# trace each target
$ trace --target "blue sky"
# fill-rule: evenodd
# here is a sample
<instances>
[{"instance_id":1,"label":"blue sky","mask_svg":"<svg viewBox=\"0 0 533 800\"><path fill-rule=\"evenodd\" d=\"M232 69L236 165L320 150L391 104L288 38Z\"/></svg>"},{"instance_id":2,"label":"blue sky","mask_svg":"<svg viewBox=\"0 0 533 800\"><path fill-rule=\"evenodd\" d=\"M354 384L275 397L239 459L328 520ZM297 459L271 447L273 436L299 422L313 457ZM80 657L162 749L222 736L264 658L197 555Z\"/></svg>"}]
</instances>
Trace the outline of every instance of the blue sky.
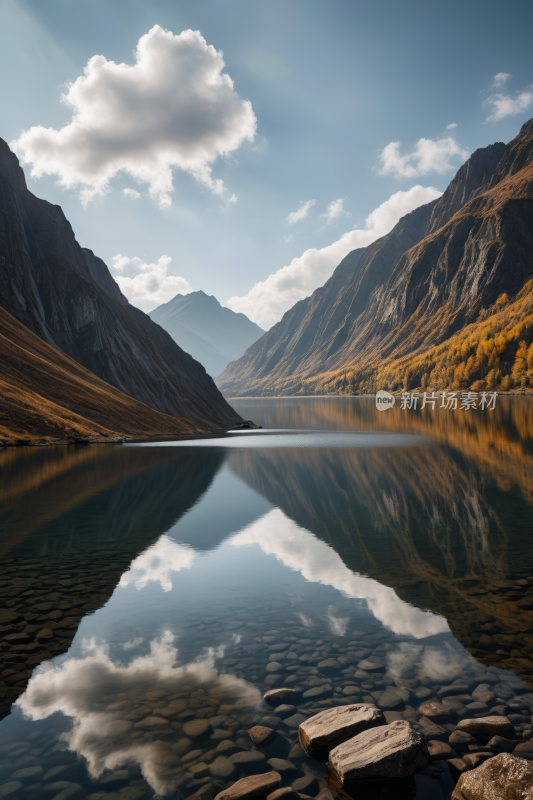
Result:
<instances>
[{"instance_id":1,"label":"blue sky","mask_svg":"<svg viewBox=\"0 0 533 800\"><path fill-rule=\"evenodd\" d=\"M32 192L62 206L81 244L103 257L136 304L148 310L179 291L201 289L234 307L267 327L298 299L321 285L348 250L368 243L388 230L400 215L442 192L467 154L494 141L509 141L533 114L533 64L531 42L533 7L530 2L417 2L337 0L191 0L0 0L0 56L4 78L0 86L0 137L15 141L28 162L24 171L50 168L49 143L54 143L53 174L27 180ZM109 69L109 62L135 66L138 40L145 38L157 63L147 105L130 119L105 106L106 81L123 80L121 92L135 72ZM94 135L82 167L77 161L81 131L70 140L36 131L37 125L59 131L72 122L73 107L59 101L96 54L104 57L93 70L96 101L87 91L76 94L90 126L111 110L108 128ZM174 187L166 193L155 185L153 168L175 124L166 112L175 102L177 115L189 114L187 140L177 141L171 159L187 166L166 166ZM191 112L191 105L204 103L205 93L197 75L207 66L218 81L204 113ZM129 172L120 168L122 135L130 148ZM186 41L178 35L191 28L205 38ZM148 155L143 149L144 138L155 137ZM83 205L80 193L89 189L95 195ZM103 154L99 143L110 134L112 141ZM221 69L215 51L223 51L225 66ZM197 67L189 68L190 58L198 56ZM220 74L231 76L233 88Z\"/></svg>"}]
</instances>

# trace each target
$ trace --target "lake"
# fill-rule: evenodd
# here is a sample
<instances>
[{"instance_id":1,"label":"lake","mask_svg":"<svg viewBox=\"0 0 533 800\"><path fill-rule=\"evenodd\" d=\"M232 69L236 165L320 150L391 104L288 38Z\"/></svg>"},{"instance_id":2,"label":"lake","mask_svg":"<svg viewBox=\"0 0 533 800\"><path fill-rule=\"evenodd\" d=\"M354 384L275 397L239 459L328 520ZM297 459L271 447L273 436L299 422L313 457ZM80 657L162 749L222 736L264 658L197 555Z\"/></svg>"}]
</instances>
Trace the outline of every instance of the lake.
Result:
<instances>
[{"instance_id":1,"label":"lake","mask_svg":"<svg viewBox=\"0 0 533 800\"><path fill-rule=\"evenodd\" d=\"M361 702L375 703L390 721L405 718L431 739L446 742L460 719L506 713L526 754L533 727L533 401L526 397L498 397L495 410L377 410L373 398L320 397L231 400L238 413L264 427L220 436L171 442L8 449L1 452L0 701L0 798L134 800L155 795L210 800L240 777L276 769L286 784L313 798L324 788L325 765L306 757L298 743L298 724L324 708ZM415 775L417 798L449 798L454 784L445 759L439 759ZM246 731L258 723L277 731L276 741L263 748L254 745ZM262 695L280 686L294 689L288 700L268 705ZM456 745L456 754L486 750L487 736Z\"/></svg>"}]
</instances>

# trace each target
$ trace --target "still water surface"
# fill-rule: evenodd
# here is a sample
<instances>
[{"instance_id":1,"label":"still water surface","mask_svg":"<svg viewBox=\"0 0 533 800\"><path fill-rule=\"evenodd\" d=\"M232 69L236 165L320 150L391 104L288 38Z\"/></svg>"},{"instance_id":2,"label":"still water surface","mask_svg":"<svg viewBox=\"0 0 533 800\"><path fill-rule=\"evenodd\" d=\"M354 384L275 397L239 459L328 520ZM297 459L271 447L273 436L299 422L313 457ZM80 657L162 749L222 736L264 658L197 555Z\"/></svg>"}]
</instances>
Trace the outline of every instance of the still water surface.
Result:
<instances>
[{"instance_id":1,"label":"still water surface","mask_svg":"<svg viewBox=\"0 0 533 800\"><path fill-rule=\"evenodd\" d=\"M237 411L265 428L192 441L12 450L0 453L2 535L0 697L5 715L0 724L0 798L79 798L129 800L157 795L208 800L241 776L275 768L304 795L318 796L324 766L305 758L297 743L298 722L326 707L362 701L377 703L390 720L404 718L420 726L420 704L445 697L454 681L464 684L436 722L447 736L461 717L485 716L493 706L505 705L519 734L528 740L531 731L533 642L533 404L529 398L499 398L495 411L377 411L370 398L300 398L233 401ZM417 776L417 797L445 799L453 789L448 771L438 765ZM282 685L300 690L295 705L273 710L262 701L264 691ZM279 731L274 744L262 751L251 744L246 729L260 723Z\"/></svg>"}]
</instances>

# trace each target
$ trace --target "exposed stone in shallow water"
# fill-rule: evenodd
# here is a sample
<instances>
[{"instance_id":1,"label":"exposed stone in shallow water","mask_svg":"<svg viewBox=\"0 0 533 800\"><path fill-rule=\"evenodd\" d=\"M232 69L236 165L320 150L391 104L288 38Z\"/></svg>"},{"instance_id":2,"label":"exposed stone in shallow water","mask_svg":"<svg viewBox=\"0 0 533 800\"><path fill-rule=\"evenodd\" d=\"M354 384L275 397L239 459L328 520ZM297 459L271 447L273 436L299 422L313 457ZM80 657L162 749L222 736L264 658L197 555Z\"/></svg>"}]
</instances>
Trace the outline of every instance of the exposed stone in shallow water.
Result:
<instances>
[{"instance_id":1,"label":"exposed stone in shallow water","mask_svg":"<svg viewBox=\"0 0 533 800\"><path fill-rule=\"evenodd\" d=\"M363 778L396 778L407 777L413 773L421 760L429 757L425 739L408 722L399 720L387 726L380 726L360 733L337 747L330 752L328 765L333 777L338 779L343 784Z\"/></svg>"},{"instance_id":2,"label":"exposed stone in shallow water","mask_svg":"<svg viewBox=\"0 0 533 800\"><path fill-rule=\"evenodd\" d=\"M281 786L281 776L276 772L272 771L267 773L250 776L241 779L228 788L219 793L214 800L251 800L254 798L265 797L273 792Z\"/></svg>"},{"instance_id":3,"label":"exposed stone in shallow water","mask_svg":"<svg viewBox=\"0 0 533 800\"><path fill-rule=\"evenodd\" d=\"M363 704L356 704L348 706L339 706L332 709L327 709L306 720L299 726L299 739L302 747L308 756L321 760L327 760L328 754L332 749L363 731L379 726L385 725L385 719L383 713L374 706Z\"/></svg>"},{"instance_id":4,"label":"exposed stone in shallow water","mask_svg":"<svg viewBox=\"0 0 533 800\"><path fill-rule=\"evenodd\" d=\"M452 800L533 800L533 764L504 752L492 758L477 768L462 774L452 795Z\"/></svg>"}]
</instances>

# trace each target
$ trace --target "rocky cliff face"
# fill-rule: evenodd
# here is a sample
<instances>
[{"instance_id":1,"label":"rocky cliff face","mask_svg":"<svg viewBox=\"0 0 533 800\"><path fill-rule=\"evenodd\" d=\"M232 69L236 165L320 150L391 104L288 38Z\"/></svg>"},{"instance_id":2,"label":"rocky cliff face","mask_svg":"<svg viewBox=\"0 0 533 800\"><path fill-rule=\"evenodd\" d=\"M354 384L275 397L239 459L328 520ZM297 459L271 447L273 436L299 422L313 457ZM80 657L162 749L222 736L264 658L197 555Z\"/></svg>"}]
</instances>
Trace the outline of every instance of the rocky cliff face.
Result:
<instances>
[{"instance_id":1,"label":"rocky cliff face","mask_svg":"<svg viewBox=\"0 0 533 800\"><path fill-rule=\"evenodd\" d=\"M436 345L475 319L482 307L490 307L502 293L516 294L527 281L533 265L533 121L528 122L509 145L498 143L475 152L459 171L440 200L422 207L402 219L388 235L362 251L351 252L324 286L292 308L281 321L217 378L217 383L226 395L276 394L287 390L287 378L292 377L291 392L298 391L298 380L355 364L359 366L396 358Z\"/></svg>"},{"instance_id":2,"label":"rocky cliff face","mask_svg":"<svg viewBox=\"0 0 533 800\"><path fill-rule=\"evenodd\" d=\"M54 345L99 377L124 393L163 413L181 417L200 427L232 425L241 420L223 398L203 367L177 345L166 332L145 314L128 303L102 260L78 244L71 227L60 208L37 198L27 189L23 173L15 156L0 138L0 302L6 311L50 345Z\"/></svg>"}]
</instances>

